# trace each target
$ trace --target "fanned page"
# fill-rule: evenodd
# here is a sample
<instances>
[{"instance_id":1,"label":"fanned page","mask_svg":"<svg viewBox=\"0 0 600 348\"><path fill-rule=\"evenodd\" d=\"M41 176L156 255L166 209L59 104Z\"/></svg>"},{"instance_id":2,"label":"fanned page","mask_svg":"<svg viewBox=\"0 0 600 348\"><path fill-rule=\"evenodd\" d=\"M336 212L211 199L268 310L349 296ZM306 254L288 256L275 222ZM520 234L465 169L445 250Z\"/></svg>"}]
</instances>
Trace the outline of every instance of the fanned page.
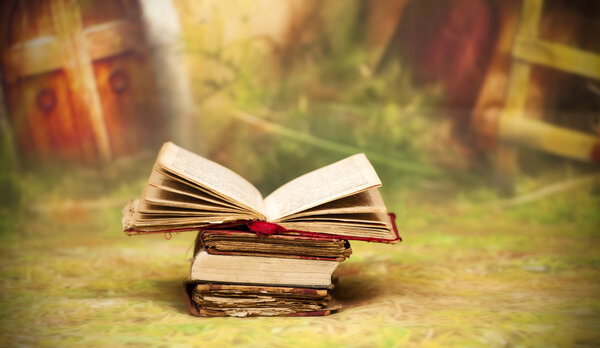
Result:
<instances>
[{"instance_id":1,"label":"fanned page","mask_svg":"<svg viewBox=\"0 0 600 348\"><path fill-rule=\"evenodd\" d=\"M308 231L316 233L339 235L359 239L374 239L382 241L395 241L397 237L392 226L382 197L378 188L372 188L362 192L335 200L304 211L287 216L276 222L286 229Z\"/></svg>"},{"instance_id":2,"label":"fanned page","mask_svg":"<svg viewBox=\"0 0 600 348\"><path fill-rule=\"evenodd\" d=\"M193 183L212 194L249 211L256 213L256 218L261 219L266 218L266 212L261 194L255 187L242 177L230 170L218 164L179 147L171 142L168 142L163 145L157 160L157 165L162 169L168 172Z\"/></svg>"},{"instance_id":3,"label":"fanned page","mask_svg":"<svg viewBox=\"0 0 600 348\"><path fill-rule=\"evenodd\" d=\"M371 164L364 154L357 154L303 175L285 184L266 197L264 201L269 221L278 221L290 215L342 198L376 187L381 186L381 182Z\"/></svg>"},{"instance_id":4,"label":"fanned page","mask_svg":"<svg viewBox=\"0 0 600 348\"><path fill-rule=\"evenodd\" d=\"M265 219L264 209L262 197L256 188L233 172L215 163L182 149L171 143L165 143L162 148L140 199L129 204L124 211L123 225L126 233L133 234L144 232L201 228L210 225L246 220Z\"/></svg>"},{"instance_id":5,"label":"fanned page","mask_svg":"<svg viewBox=\"0 0 600 348\"><path fill-rule=\"evenodd\" d=\"M228 207L239 210L239 207L232 203L230 203L226 200L190 182L187 182L180 178L171 175L163 171L159 167L155 166L148 181L149 185L154 186L163 190L182 194L197 198L208 204L212 204L220 206Z\"/></svg>"},{"instance_id":6,"label":"fanned page","mask_svg":"<svg viewBox=\"0 0 600 348\"><path fill-rule=\"evenodd\" d=\"M387 213L387 209L378 188L373 188L362 192L323 204L307 210L287 216L279 221L288 221L292 219L303 217L308 218L312 216L318 216L326 214L345 214L368 213Z\"/></svg>"},{"instance_id":7,"label":"fanned page","mask_svg":"<svg viewBox=\"0 0 600 348\"><path fill-rule=\"evenodd\" d=\"M383 213L358 213L356 214L333 214L315 215L308 217L301 217L279 222L280 225L287 229L295 230L308 231L315 233L319 233L345 236L360 239L369 239L386 240L391 241L396 240L397 236L393 230L390 220L387 214Z\"/></svg>"}]
</instances>

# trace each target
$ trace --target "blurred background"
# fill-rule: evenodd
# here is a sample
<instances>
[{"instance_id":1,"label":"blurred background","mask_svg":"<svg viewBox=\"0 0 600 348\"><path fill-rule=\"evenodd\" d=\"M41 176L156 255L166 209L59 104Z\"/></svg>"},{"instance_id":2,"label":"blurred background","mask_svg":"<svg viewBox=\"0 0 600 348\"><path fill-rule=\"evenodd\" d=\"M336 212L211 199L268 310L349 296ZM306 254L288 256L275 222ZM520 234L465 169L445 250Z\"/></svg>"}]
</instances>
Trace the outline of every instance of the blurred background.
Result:
<instances>
[{"instance_id":1,"label":"blurred background","mask_svg":"<svg viewBox=\"0 0 600 348\"><path fill-rule=\"evenodd\" d=\"M600 200L600 2L592 0L412 0L284 1L102 0L4 0L0 6L1 91L0 96L0 229L3 245L3 302L7 314L27 318L2 326L11 343L35 312L22 310L34 295L20 288L42 289L66 301L73 296L94 300L114 298L120 283L131 281L131 275L113 273L158 264L161 272L142 273L129 290L156 300L171 293L185 273L184 253L193 236L182 236L170 244L152 237L125 238L120 231L120 209L128 199L139 196L161 143L169 140L226 166L255 184L265 196L278 186L306 172L358 152L365 152L381 176L386 205L398 214L398 225L406 243L396 248L366 244L358 246L345 272L369 290L373 279L360 278L360 268L377 262L393 280L392 265L404 265L421 279L431 276L431 270L451 264L461 265L455 276L490 272L507 263L509 279L539 277L537 285L556 278L567 269L569 281L531 290L531 295L548 290L557 309L582 296L591 300L583 310L589 323L598 323ZM562 311L560 316L528 318L530 324L573 322L568 332L589 337L589 328ZM428 283L411 284L411 277L400 280L389 296L418 294ZM383 332L400 340L435 340L439 336L416 328L410 332ZM474 336L486 343L520 342L532 336ZM81 264L96 265L86 271L103 273L111 281L98 283L87 278ZM58 277L73 293L34 282L37 276L52 282ZM43 322L55 337L73 322ZM149 248L157 248L155 261L133 261ZM347 303L378 302L346 296ZM35 261L41 254L50 259L44 267ZM57 309L49 302L41 308L53 313ZM418 298L399 297L398 304ZM441 276L433 282L450 280Z\"/></svg>"}]
</instances>

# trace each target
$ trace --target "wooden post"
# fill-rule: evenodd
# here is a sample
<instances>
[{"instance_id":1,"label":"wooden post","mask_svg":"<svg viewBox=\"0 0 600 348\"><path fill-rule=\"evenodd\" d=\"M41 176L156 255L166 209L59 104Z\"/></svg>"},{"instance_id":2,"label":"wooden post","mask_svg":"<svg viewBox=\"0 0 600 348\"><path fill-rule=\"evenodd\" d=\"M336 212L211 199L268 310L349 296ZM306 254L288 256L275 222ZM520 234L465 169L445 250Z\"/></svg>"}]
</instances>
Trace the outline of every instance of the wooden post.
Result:
<instances>
[{"instance_id":1,"label":"wooden post","mask_svg":"<svg viewBox=\"0 0 600 348\"><path fill-rule=\"evenodd\" d=\"M109 161L111 157L111 150L108 135L103 117L102 107L97 88L92 63L87 51L79 6L76 0L56 0L51 2L51 9L58 36L64 50L65 56L70 58L65 64L65 71L71 83L72 92L78 94L81 106L76 104L75 109L77 113L86 113L90 119L100 157L104 161Z\"/></svg>"},{"instance_id":2,"label":"wooden post","mask_svg":"<svg viewBox=\"0 0 600 348\"><path fill-rule=\"evenodd\" d=\"M515 46L513 52L514 57L523 61L534 64L546 66L555 69L589 78L600 80L600 55L580 50L560 44L554 43L519 35L516 39Z\"/></svg>"},{"instance_id":3,"label":"wooden post","mask_svg":"<svg viewBox=\"0 0 600 348\"><path fill-rule=\"evenodd\" d=\"M600 148L600 139L591 135L557 126L536 119L525 117L504 117L499 120L499 138L505 141L527 146L540 150L562 156L586 162L594 161L599 162L596 151Z\"/></svg>"},{"instance_id":4,"label":"wooden post","mask_svg":"<svg viewBox=\"0 0 600 348\"><path fill-rule=\"evenodd\" d=\"M511 64L504 109L500 114L500 118L518 118L522 117L522 111L525 105L530 76L530 64L519 60L514 60ZM496 181L501 191L511 196L514 192L514 180L518 171L517 158L517 151L512 144L501 143L497 148L495 155L496 177ZM539 24L543 5L543 0L524 0L522 7L521 18L517 36L532 37L537 37Z\"/></svg>"}]
</instances>

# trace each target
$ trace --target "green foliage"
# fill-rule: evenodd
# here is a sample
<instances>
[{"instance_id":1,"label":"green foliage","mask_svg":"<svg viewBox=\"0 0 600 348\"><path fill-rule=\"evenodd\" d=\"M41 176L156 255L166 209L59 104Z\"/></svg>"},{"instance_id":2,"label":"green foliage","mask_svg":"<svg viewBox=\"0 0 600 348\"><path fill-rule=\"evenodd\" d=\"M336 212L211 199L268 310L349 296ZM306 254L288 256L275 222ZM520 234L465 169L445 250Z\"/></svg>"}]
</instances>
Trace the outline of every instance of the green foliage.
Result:
<instances>
[{"instance_id":1,"label":"green foliage","mask_svg":"<svg viewBox=\"0 0 600 348\"><path fill-rule=\"evenodd\" d=\"M17 173L18 165L13 146L12 139L6 128L6 126L3 122L4 120L0 115L0 163L2 163L2 170L0 170L0 238L4 238L14 230L16 226L16 222L15 215L19 214L23 199L22 187Z\"/></svg>"},{"instance_id":2,"label":"green foliage","mask_svg":"<svg viewBox=\"0 0 600 348\"><path fill-rule=\"evenodd\" d=\"M356 22L348 18L358 18L360 10L359 1L342 5L324 4L316 23L324 23L320 33L312 41L292 43L277 49L295 52L291 60L281 60L286 52L276 52L261 38L249 38L224 45L206 46L191 38L187 39L189 56L194 65L206 67L194 77L194 89L198 94L198 123L202 134L193 146L207 156L225 164L253 182L265 194L298 175L357 152L373 153L372 160L388 186L433 169L429 162L428 146L422 135L434 122L429 112L436 102L436 97L423 98L423 94L412 87L399 65L391 64L386 71L376 74L370 65L368 51L365 47ZM248 123L234 116L237 111L247 112L267 122L295 133L296 137ZM316 141L302 140L305 135ZM342 16L345 20L337 21Z\"/></svg>"},{"instance_id":3,"label":"green foliage","mask_svg":"<svg viewBox=\"0 0 600 348\"><path fill-rule=\"evenodd\" d=\"M510 213L514 216L527 222L548 225L552 225L563 222L569 221L592 225L600 226L600 216L599 212L600 202L600 194L597 193L597 185L587 189L579 190L570 193L567 197L553 196L527 204L520 205L510 209Z\"/></svg>"}]
</instances>

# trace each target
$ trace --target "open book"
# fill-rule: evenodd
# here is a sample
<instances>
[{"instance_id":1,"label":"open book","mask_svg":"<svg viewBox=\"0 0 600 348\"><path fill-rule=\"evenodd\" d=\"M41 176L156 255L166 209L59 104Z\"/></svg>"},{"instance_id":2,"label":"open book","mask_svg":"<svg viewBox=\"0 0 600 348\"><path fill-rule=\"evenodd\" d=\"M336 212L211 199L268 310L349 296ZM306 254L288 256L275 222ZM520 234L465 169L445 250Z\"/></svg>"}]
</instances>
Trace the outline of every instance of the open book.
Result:
<instances>
[{"instance_id":1,"label":"open book","mask_svg":"<svg viewBox=\"0 0 600 348\"><path fill-rule=\"evenodd\" d=\"M141 198L131 202L125 207L123 222L125 233L132 234L204 229L219 225L244 221L264 221L276 224L285 230L339 236L349 239L363 239L392 242L399 239L378 189L381 183L374 169L364 154L358 154L305 174L287 183L265 197L249 182L232 171L214 162L167 142L163 145Z\"/></svg>"}]
</instances>

